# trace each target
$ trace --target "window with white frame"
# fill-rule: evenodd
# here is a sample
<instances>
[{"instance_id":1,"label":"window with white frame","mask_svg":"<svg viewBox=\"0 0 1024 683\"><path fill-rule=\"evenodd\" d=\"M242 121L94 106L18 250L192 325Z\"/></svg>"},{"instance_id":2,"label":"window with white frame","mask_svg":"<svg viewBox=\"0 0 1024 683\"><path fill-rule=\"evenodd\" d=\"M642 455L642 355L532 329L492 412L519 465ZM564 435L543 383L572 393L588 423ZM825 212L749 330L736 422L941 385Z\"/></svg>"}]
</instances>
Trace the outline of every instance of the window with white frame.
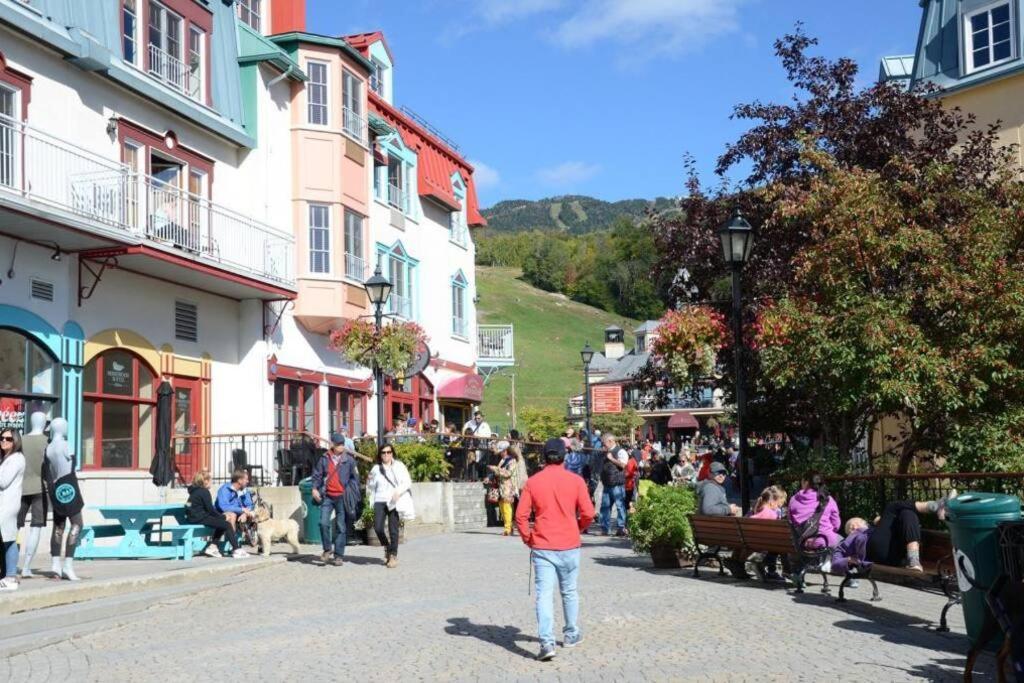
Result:
<instances>
[{"instance_id":1,"label":"window with white frame","mask_svg":"<svg viewBox=\"0 0 1024 683\"><path fill-rule=\"evenodd\" d=\"M262 32L263 0L238 0L238 10L239 18L257 32Z\"/></svg>"},{"instance_id":2,"label":"window with white frame","mask_svg":"<svg viewBox=\"0 0 1024 683\"><path fill-rule=\"evenodd\" d=\"M21 165L18 161L19 155L18 147L21 136L16 124L20 117L20 91L0 83L0 185L17 188L19 171Z\"/></svg>"},{"instance_id":3,"label":"window with white frame","mask_svg":"<svg viewBox=\"0 0 1024 683\"><path fill-rule=\"evenodd\" d=\"M309 80L306 87L308 112L307 117L309 123L315 125L328 125L328 65L321 62L307 61L307 73Z\"/></svg>"},{"instance_id":4,"label":"window with white frame","mask_svg":"<svg viewBox=\"0 0 1024 683\"><path fill-rule=\"evenodd\" d=\"M206 33L193 25L189 30L188 70L188 94L194 99L202 101L205 81L205 57Z\"/></svg>"},{"instance_id":5,"label":"window with white frame","mask_svg":"<svg viewBox=\"0 0 1024 683\"><path fill-rule=\"evenodd\" d=\"M362 83L356 76L344 68L342 74L343 118L343 130L348 134L360 142L365 142L366 119L362 116Z\"/></svg>"},{"instance_id":6,"label":"window with white frame","mask_svg":"<svg viewBox=\"0 0 1024 683\"><path fill-rule=\"evenodd\" d=\"M181 92L191 92L188 86L189 74L188 68L182 57L182 46L184 22L182 18L157 2L150 2L149 11L148 39L149 59L149 73Z\"/></svg>"},{"instance_id":7,"label":"window with white frame","mask_svg":"<svg viewBox=\"0 0 1024 683\"><path fill-rule=\"evenodd\" d=\"M1012 60L1015 55L1014 44L1013 15L1011 3L1005 1L991 4L982 9L966 15L964 32L965 42L965 61L968 73Z\"/></svg>"},{"instance_id":8,"label":"window with white frame","mask_svg":"<svg viewBox=\"0 0 1024 683\"><path fill-rule=\"evenodd\" d=\"M387 172L387 199L388 203L404 212L408 212L408 201L406 188L407 166L401 159L389 154Z\"/></svg>"},{"instance_id":9,"label":"window with white frame","mask_svg":"<svg viewBox=\"0 0 1024 683\"><path fill-rule=\"evenodd\" d=\"M457 337L464 338L468 338L468 328L466 312L466 294L468 283L461 270L452 278L451 285L452 327L452 335Z\"/></svg>"},{"instance_id":10,"label":"window with white frame","mask_svg":"<svg viewBox=\"0 0 1024 683\"><path fill-rule=\"evenodd\" d=\"M389 249L378 246L378 262L382 270L390 280L392 284L392 292L389 302L389 312L407 319L414 319L414 302L417 261L411 258L399 242Z\"/></svg>"},{"instance_id":11,"label":"window with white frame","mask_svg":"<svg viewBox=\"0 0 1024 683\"><path fill-rule=\"evenodd\" d=\"M367 275L363 247L363 216L345 208L344 217L345 274L345 276L361 282L365 281Z\"/></svg>"},{"instance_id":12,"label":"window with white frame","mask_svg":"<svg viewBox=\"0 0 1024 683\"><path fill-rule=\"evenodd\" d=\"M326 205L309 204L309 249L310 261L309 269L311 273L322 274L327 274L331 273L330 224L330 207Z\"/></svg>"},{"instance_id":13,"label":"window with white frame","mask_svg":"<svg viewBox=\"0 0 1024 683\"><path fill-rule=\"evenodd\" d=\"M134 65L139 65L138 44L138 9L137 0L123 0L122 15L122 36L123 58L126 61Z\"/></svg>"},{"instance_id":14,"label":"window with white frame","mask_svg":"<svg viewBox=\"0 0 1024 683\"><path fill-rule=\"evenodd\" d=\"M386 67L379 61L371 58L372 68L370 79L370 87L375 93L381 97L385 97L385 77Z\"/></svg>"}]
</instances>

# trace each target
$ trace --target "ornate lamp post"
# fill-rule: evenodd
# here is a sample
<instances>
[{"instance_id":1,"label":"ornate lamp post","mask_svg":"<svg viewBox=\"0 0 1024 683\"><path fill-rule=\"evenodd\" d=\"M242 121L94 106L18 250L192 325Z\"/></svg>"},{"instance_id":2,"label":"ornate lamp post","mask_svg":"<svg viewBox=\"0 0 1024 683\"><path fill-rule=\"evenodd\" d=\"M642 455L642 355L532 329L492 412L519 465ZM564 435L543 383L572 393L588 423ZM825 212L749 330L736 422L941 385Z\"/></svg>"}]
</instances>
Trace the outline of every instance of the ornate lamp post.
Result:
<instances>
[{"instance_id":1,"label":"ornate lamp post","mask_svg":"<svg viewBox=\"0 0 1024 683\"><path fill-rule=\"evenodd\" d=\"M737 208L731 219L718 230L725 261L730 266L732 275L732 311L734 338L734 356L736 387L736 413L738 440L738 460L740 476L740 491L743 514L748 514L750 505L750 495L748 482L747 437L744 422L746 403L742 350L742 289L741 274L744 264L749 260L754 242L753 228L744 218Z\"/></svg>"},{"instance_id":2,"label":"ornate lamp post","mask_svg":"<svg viewBox=\"0 0 1024 683\"><path fill-rule=\"evenodd\" d=\"M378 335L382 327L383 309L391 295L392 283L382 276L380 265L378 264L373 275L364 284L369 300L374 307L375 331ZM384 400L383 371L375 361L373 369L375 383L377 415L377 445L378 451L384 444Z\"/></svg>"},{"instance_id":3,"label":"ornate lamp post","mask_svg":"<svg viewBox=\"0 0 1024 683\"><path fill-rule=\"evenodd\" d=\"M584 392L585 426L588 440L592 441L593 436L591 432L591 411L589 385L589 367L595 352L595 351L589 344L588 340L580 353L584 369ZM590 447L589 443L583 446Z\"/></svg>"}]
</instances>

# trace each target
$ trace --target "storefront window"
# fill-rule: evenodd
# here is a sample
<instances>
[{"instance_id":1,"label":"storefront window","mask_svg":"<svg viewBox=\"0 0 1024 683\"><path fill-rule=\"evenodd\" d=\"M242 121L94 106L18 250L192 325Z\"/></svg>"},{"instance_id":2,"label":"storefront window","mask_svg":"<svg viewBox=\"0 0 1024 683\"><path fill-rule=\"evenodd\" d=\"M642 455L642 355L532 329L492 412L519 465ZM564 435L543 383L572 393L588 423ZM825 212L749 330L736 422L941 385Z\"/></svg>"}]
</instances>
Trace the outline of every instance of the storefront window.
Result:
<instances>
[{"instance_id":1,"label":"storefront window","mask_svg":"<svg viewBox=\"0 0 1024 683\"><path fill-rule=\"evenodd\" d=\"M10 427L25 430L27 415L37 411L45 413L49 419L58 415L60 386L60 365L44 348L19 331L0 327L0 427Z\"/></svg>"},{"instance_id":2,"label":"storefront window","mask_svg":"<svg viewBox=\"0 0 1024 683\"><path fill-rule=\"evenodd\" d=\"M317 431L317 393L318 385L308 384L278 379L275 383L275 431L280 432L293 432L304 431L314 435Z\"/></svg>"},{"instance_id":3,"label":"storefront window","mask_svg":"<svg viewBox=\"0 0 1024 683\"><path fill-rule=\"evenodd\" d=\"M155 420L155 375L146 363L130 352L118 348L99 355L87 364L83 376L83 466L89 468L136 469L148 469L153 457Z\"/></svg>"}]
</instances>

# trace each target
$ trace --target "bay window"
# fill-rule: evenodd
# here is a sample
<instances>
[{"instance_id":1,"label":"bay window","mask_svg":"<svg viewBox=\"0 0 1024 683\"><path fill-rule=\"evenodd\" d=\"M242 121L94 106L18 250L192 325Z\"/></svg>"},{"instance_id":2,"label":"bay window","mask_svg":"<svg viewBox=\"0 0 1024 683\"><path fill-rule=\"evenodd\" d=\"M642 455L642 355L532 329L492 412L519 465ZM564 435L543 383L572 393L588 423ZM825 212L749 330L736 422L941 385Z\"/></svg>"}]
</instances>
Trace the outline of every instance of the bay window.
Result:
<instances>
[{"instance_id":1,"label":"bay window","mask_svg":"<svg viewBox=\"0 0 1024 683\"><path fill-rule=\"evenodd\" d=\"M307 120L309 124L324 126L328 125L328 71L327 64L308 60L307 67L308 83L306 87L307 97Z\"/></svg>"},{"instance_id":2,"label":"bay window","mask_svg":"<svg viewBox=\"0 0 1024 683\"><path fill-rule=\"evenodd\" d=\"M343 69L342 76L343 122L343 128L346 133L361 143L365 144L366 134L366 121L362 114L362 82L347 70Z\"/></svg>"},{"instance_id":3,"label":"bay window","mask_svg":"<svg viewBox=\"0 0 1024 683\"><path fill-rule=\"evenodd\" d=\"M331 273L330 222L330 207L326 205L310 204L309 209L309 235L310 273L327 274Z\"/></svg>"}]
</instances>

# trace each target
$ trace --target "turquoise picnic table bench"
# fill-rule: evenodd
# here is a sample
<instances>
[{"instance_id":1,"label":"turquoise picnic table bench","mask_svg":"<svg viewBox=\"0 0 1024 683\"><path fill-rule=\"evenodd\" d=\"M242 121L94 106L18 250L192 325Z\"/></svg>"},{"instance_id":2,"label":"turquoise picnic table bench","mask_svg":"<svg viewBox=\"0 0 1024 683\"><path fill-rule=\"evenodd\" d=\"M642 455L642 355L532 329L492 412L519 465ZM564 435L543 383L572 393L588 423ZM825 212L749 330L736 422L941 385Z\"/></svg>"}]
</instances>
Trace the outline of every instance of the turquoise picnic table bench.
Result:
<instances>
[{"instance_id":1,"label":"turquoise picnic table bench","mask_svg":"<svg viewBox=\"0 0 1024 683\"><path fill-rule=\"evenodd\" d=\"M185 517L185 507L181 504L149 504L141 505L99 506L94 507L109 523L87 526L83 528L79 544L75 552L76 559L103 559L107 558L132 559L163 558L190 561L195 553L203 549L212 534L212 529L201 525L187 524ZM97 545L97 539L118 538L117 544ZM171 524L164 524L164 517L171 517L176 521Z\"/></svg>"}]
</instances>

